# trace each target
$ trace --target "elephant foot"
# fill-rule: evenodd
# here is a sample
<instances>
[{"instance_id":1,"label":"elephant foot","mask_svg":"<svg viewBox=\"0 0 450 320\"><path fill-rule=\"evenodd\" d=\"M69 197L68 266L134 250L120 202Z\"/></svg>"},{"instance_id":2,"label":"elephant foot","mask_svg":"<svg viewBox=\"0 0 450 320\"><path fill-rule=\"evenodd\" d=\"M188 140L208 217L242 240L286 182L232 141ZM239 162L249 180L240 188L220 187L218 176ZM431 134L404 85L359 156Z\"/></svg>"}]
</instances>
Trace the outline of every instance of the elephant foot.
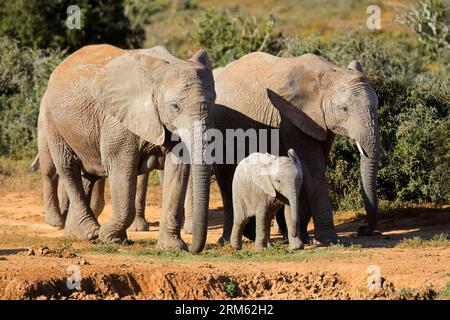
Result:
<instances>
[{"instance_id":1,"label":"elephant foot","mask_svg":"<svg viewBox=\"0 0 450 320\"><path fill-rule=\"evenodd\" d=\"M106 243L117 244L122 244L125 240L126 242L127 238L126 229L121 230L117 230L117 226L115 226L112 224L106 223L100 227L99 233L99 238L102 242Z\"/></svg>"},{"instance_id":2,"label":"elephant foot","mask_svg":"<svg viewBox=\"0 0 450 320\"><path fill-rule=\"evenodd\" d=\"M74 237L81 240L93 240L98 238L100 226L97 221L93 218L87 218L80 221L69 209L69 213L67 217L64 229L64 236Z\"/></svg>"},{"instance_id":3,"label":"elephant foot","mask_svg":"<svg viewBox=\"0 0 450 320\"><path fill-rule=\"evenodd\" d=\"M149 231L149 223L146 221L144 216L137 216L136 214L136 216L133 223L132 224L128 229L130 231Z\"/></svg>"},{"instance_id":4,"label":"elephant foot","mask_svg":"<svg viewBox=\"0 0 450 320\"><path fill-rule=\"evenodd\" d=\"M266 246L262 245L255 244L255 252L262 252L267 249L267 244Z\"/></svg>"},{"instance_id":5,"label":"elephant foot","mask_svg":"<svg viewBox=\"0 0 450 320\"><path fill-rule=\"evenodd\" d=\"M162 249L171 250L177 249L179 250L188 251L188 248L185 242L178 236L163 236L165 237L160 237L158 240L157 246Z\"/></svg>"},{"instance_id":6,"label":"elephant foot","mask_svg":"<svg viewBox=\"0 0 450 320\"><path fill-rule=\"evenodd\" d=\"M303 244L308 245L312 243L311 238L307 232L303 233L302 231L300 234L300 238Z\"/></svg>"},{"instance_id":7,"label":"elephant foot","mask_svg":"<svg viewBox=\"0 0 450 320\"><path fill-rule=\"evenodd\" d=\"M286 231L286 233L282 233L283 240L283 244L287 244L289 243L289 239L287 233Z\"/></svg>"},{"instance_id":8,"label":"elephant foot","mask_svg":"<svg viewBox=\"0 0 450 320\"><path fill-rule=\"evenodd\" d=\"M314 238L312 244L319 247L329 246L331 245L338 244L340 243L338 238L326 239L328 238Z\"/></svg>"},{"instance_id":9,"label":"elephant foot","mask_svg":"<svg viewBox=\"0 0 450 320\"><path fill-rule=\"evenodd\" d=\"M221 246L225 246L226 244L230 242L230 236L228 235L223 235L218 239L217 244L217 245Z\"/></svg>"},{"instance_id":10,"label":"elephant foot","mask_svg":"<svg viewBox=\"0 0 450 320\"><path fill-rule=\"evenodd\" d=\"M371 228L370 229L368 225L363 225L358 228L358 236L371 236L382 235L382 233L378 231L376 231Z\"/></svg>"},{"instance_id":11,"label":"elephant foot","mask_svg":"<svg viewBox=\"0 0 450 320\"><path fill-rule=\"evenodd\" d=\"M45 214L45 222L46 224L61 230L62 229L64 229L65 223L65 215L62 215L58 213L52 213L48 211L46 211Z\"/></svg>"},{"instance_id":12,"label":"elephant foot","mask_svg":"<svg viewBox=\"0 0 450 320\"><path fill-rule=\"evenodd\" d=\"M289 239L289 249L292 250L300 250L304 249L304 244L300 238L293 238Z\"/></svg>"},{"instance_id":13,"label":"elephant foot","mask_svg":"<svg viewBox=\"0 0 450 320\"><path fill-rule=\"evenodd\" d=\"M334 226L333 228L329 228L325 230L323 229L319 230L315 230L313 244L320 246L328 246L333 244L337 244L339 243L339 239L336 232L335 233Z\"/></svg>"},{"instance_id":14,"label":"elephant foot","mask_svg":"<svg viewBox=\"0 0 450 320\"><path fill-rule=\"evenodd\" d=\"M192 234L192 221L185 220L183 227L183 232L187 234Z\"/></svg>"},{"instance_id":15,"label":"elephant foot","mask_svg":"<svg viewBox=\"0 0 450 320\"><path fill-rule=\"evenodd\" d=\"M232 248L236 250L241 250L242 248L242 241L236 240L231 240L231 242L230 243Z\"/></svg>"}]
</instances>

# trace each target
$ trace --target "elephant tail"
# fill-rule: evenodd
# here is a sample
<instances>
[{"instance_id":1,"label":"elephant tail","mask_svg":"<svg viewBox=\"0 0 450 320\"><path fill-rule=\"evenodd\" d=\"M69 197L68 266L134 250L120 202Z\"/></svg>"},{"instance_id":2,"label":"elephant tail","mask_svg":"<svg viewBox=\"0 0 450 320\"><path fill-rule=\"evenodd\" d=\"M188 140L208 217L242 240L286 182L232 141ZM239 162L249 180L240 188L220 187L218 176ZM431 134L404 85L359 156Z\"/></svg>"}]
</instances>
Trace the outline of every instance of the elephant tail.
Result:
<instances>
[{"instance_id":1,"label":"elephant tail","mask_svg":"<svg viewBox=\"0 0 450 320\"><path fill-rule=\"evenodd\" d=\"M39 168L39 154L37 154L34 159L32 163L30 164L29 169L29 173L33 173L37 171Z\"/></svg>"}]
</instances>

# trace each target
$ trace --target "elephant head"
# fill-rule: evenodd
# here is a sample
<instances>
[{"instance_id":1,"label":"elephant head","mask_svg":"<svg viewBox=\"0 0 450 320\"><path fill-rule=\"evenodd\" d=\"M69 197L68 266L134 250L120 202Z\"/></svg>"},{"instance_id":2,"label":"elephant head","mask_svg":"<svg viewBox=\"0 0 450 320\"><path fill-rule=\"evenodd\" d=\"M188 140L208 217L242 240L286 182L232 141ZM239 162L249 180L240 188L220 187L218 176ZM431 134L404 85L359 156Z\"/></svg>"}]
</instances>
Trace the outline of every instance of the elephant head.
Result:
<instances>
[{"instance_id":1,"label":"elephant head","mask_svg":"<svg viewBox=\"0 0 450 320\"><path fill-rule=\"evenodd\" d=\"M213 126L210 110L216 98L211 65L205 51L199 50L190 60L186 61L174 58L167 60L133 51L129 51L110 60L103 69L98 72L93 84L93 94L99 106L110 115L120 121L122 125L141 138L155 145L161 145L172 140L169 135L178 130L182 130L193 137L195 131L198 136L204 136L209 128ZM206 240L210 177L211 168L202 159L197 156L198 161L192 164L194 220L193 222L194 234L191 251L198 252L202 250ZM206 143L193 141L199 148L194 148L184 140L188 138L181 136L182 141L186 143L192 160L194 153L202 156Z\"/></svg>"},{"instance_id":2,"label":"elephant head","mask_svg":"<svg viewBox=\"0 0 450 320\"><path fill-rule=\"evenodd\" d=\"M291 237L297 237L298 223L300 205L299 200L300 189L302 184L303 172L300 161L294 150L290 149L288 152L288 157L280 157L266 153L267 154L254 153L251 158L256 158L256 162L248 171L254 184L264 191L268 195L272 197L278 197L291 207L291 218L292 224Z\"/></svg>"},{"instance_id":3,"label":"elephant head","mask_svg":"<svg viewBox=\"0 0 450 320\"><path fill-rule=\"evenodd\" d=\"M377 114L378 100L374 90L363 73L361 66L357 61L353 61L349 64L347 69L340 68L315 55L308 54L297 58L300 63L296 67L291 68L288 75L290 88L277 88L273 91L268 90L268 96L272 104L297 127L311 137L319 141L325 141L330 131L335 134L344 135L354 140L361 155L361 181L364 203L368 218L368 226L362 226L359 230L359 234L371 234L377 226L378 214L378 202L376 192L376 181L378 161L380 150L380 135Z\"/></svg>"}]
</instances>

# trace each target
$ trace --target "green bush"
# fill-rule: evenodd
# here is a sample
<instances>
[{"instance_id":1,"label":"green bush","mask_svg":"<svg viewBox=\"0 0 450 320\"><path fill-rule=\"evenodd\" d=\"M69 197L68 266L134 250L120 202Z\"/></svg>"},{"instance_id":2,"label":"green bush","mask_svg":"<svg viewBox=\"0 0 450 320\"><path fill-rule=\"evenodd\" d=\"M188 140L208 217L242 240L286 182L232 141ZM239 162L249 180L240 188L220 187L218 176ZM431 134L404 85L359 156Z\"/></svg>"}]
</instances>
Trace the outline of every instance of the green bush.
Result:
<instances>
[{"instance_id":1,"label":"green bush","mask_svg":"<svg viewBox=\"0 0 450 320\"><path fill-rule=\"evenodd\" d=\"M76 2L68 0L38 0L34 1L22 0L15 1L0 1L0 36L7 36L12 39L18 40L22 45L38 48L68 49L74 51L86 44L107 43L126 48L140 46L145 38L144 24L147 23L147 17L160 9L153 1L133 0L118 1L114 0L81 0ZM67 9L72 4L79 5L81 12L81 29L70 30L66 25Z\"/></svg>"},{"instance_id":2,"label":"green bush","mask_svg":"<svg viewBox=\"0 0 450 320\"><path fill-rule=\"evenodd\" d=\"M229 13L223 12L219 12L213 9L209 9L202 13L196 22L197 26L197 33L196 40L198 44L207 50L214 67L223 66L236 59L248 53L255 51L262 51L277 55L281 54L284 47L284 39L282 35L274 33L273 29L275 21L274 17L270 16L259 24L255 17L247 17L239 15L232 17Z\"/></svg>"},{"instance_id":3,"label":"green bush","mask_svg":"<svg viewBox=\"0 0 450 320\"><path fill-rule=\"evenodd\" d=\"M32 49L25 47L20 47L17 42L4 37L0 39L0 55L2 58L0 62L0 155L8 155L18 157L29 156L35 153L37 149L36 142L36 127L41 97L45 91L48 79L52 71L62 59L64 52L56 50L48 50Z\"/></svg>"},{"instance_id":4,"label":"green bush","mask_svg":"<svg viewBox=\"0 0 450 320\"><path fill-rule=\"evenodd\" d=\"M381 199L401 201L446 203L450 201L450 159L449 113L450 107L449 72L443 55L432 56L438 67L429 68L430 57L421 47L405 41L391 41L373 34L363 35L356 32L334 36L325 42L315 35L302 39L273 34L273 19L265 32L260 33L256 23L242 22L242 17L233 18L226 14L211 10L204 13L198 24L198 42L207 49L216 66L221 66L247 53L260 49L275 55L290 56L298 56L307 53L314 53L322 56L336 65L346 67L350 61L357 59L361 62L365 73L377 93L379 100L378 114L382 136L382 143L387 154L381 158L378 179L378 192ZM337 136L330 155L328 177L332 201L336 209L354 209L362 206L359 179L359 154L354 142L347 138Z\"/></svg>"},{"instance_id":5,"label":"green bush","mask_svg":"<svg viewBox=\"0 0 450 320\"><path fill-rule=\"evenodd\" d=\"M396 19L399 23L409 26L415 34L429 56L433 56L442 52L450 50L450 8L446 8L443 3L437 0L421 0L417 6L410 6L410 10L402 12Z\"/></svg>"}]
</instances>

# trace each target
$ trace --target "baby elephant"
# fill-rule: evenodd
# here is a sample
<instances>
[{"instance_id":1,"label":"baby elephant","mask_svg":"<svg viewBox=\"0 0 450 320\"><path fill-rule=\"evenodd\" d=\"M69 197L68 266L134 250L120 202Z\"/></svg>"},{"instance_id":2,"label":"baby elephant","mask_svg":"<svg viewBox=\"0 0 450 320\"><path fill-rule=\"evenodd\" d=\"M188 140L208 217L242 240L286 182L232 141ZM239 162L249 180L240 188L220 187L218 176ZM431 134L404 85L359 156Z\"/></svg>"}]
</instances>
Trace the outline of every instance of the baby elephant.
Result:
<instances>
[{"instance_id":1,"label":"baby elephant","mask_svg":"<svg viewBox=\"0 0 450 320\"><path fill-rule=\"evenodd\" d=\"M256 216L256 229L255 250L259 251L267 247L270 235L270 224L274 214L285 204L285 218L287 224L290 250L302 249L303 245L298 232L298 221L300 216L299 207L299 196L303 175L301 164L294 150L290 149L287 157L281 157L268 154L254 153L240 162L236 169L233 181L233 194L234 220L231 238L231 246L236 249L242 249L242 236L243 230L250 217Z\"/></svg>"}]
</instances>

